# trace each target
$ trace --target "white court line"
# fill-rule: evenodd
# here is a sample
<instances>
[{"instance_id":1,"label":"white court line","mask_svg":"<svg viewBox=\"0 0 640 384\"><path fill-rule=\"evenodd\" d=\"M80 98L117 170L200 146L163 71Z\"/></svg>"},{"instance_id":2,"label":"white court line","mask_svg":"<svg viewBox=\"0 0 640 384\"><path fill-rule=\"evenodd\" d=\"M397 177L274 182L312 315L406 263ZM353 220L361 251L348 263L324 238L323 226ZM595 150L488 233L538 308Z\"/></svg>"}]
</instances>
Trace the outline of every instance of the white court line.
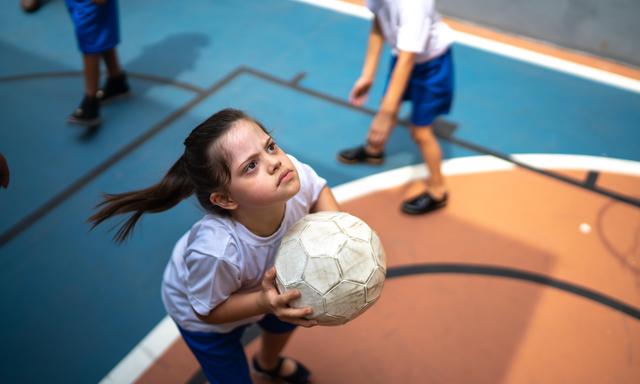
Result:
<instances>
[{"instance_id":1,"label":"white court line","mask_svg":"<svg viewBox=\"0 0 640 384\"><path fill-rule=\"evenodd\" d=\"M167 316L115 367L99 383L110 384L131 383L136 381L179 337L179 332L171 319ZM540 169L588 170L629 175L640 177L640 162L592 156L537 154L522 154L512 156L517 160ZM369 176L331 188L335 197L341 203L367 194L397 186L419 178L425 177L427 172L423 164L403 167ZM473 156L451 159L443 161L443 173L448 176L485 172L506 171L516 168L515 164L490 156Z\"/></svg>"},{"instance_id":2,"label":"white court line","mask_svg":"<svg viewBox=\"0 0 640 384\"><path fill-rule=\"evenodd\" d=\"M640 81L627 77L555 57L519 47L458 31L454 31L455 39L458 43L514 59L554 70L637 93L640 93ZM349 3L339 0L293 0L303 3L366 19L371 19L373 14L364 6Z\"/></svg>"}]
</instances>

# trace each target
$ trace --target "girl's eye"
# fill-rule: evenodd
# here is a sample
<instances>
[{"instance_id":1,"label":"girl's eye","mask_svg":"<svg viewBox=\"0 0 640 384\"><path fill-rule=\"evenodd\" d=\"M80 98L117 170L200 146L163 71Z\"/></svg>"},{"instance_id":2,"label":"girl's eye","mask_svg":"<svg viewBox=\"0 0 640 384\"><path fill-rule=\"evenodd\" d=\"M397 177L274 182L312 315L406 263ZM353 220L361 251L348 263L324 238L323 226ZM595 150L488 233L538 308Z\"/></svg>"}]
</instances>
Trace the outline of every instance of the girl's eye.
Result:
<instances>
[{"instance_id":1,"label":"girl's eye","mask_svg":"<svg viewBox=\"0 0 640 384\"><path fill-rule=\"evenodd\" d=\"M277 149L277 145L274 143L270 143L268 147L267 148L268 152L275 152Z\"/></svg>"},{"instance_id":2,"label":"girl's eye","mask_svg":"<svg viewBox=\"0 0 640 384\"><path fill-rule=\"evenodd\" d=\"M250 171L256 168L257 166L257 162L255 161L251 161L245 166L244 171L245 173Z\"/></svg>"}]
</instances>

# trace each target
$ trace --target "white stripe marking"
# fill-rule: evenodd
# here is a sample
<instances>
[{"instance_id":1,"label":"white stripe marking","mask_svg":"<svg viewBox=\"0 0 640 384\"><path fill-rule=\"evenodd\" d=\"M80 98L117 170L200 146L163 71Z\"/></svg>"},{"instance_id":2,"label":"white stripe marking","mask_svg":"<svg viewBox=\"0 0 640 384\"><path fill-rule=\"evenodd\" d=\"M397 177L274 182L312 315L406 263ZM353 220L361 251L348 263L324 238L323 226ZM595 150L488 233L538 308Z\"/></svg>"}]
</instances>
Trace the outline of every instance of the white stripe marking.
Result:
<instances>
[{"instance_id":1,"label":"white stripe marking","mask_svg":"<svg viewBox=\"0 0 640 384\"><path fill-rule=\"evenodd\" d=\"M170 317L165 317L100 383L108 384L133 383L179 338L179 332ZM516 160L541 169L586 170L622 174L640 177L640 162L625 160L592 156L537 154L523 154L513 156ZM425 177L427 173L423 163L400 168L369 176L331 188L338 201L342 203L367 194L401 185L416 179ZM445 175L450 176L475 173L505 171L516 168L515 164L490 156L473 156L444 160L442 168Z\"/></svg>"},{"instance_id":2,"label":"white stripe marking","mask_svg":"<svg viewBox=\"0 0 640 384\"><path fill-rule=\"evenodd\" d=\"M519 47L458 31L455 31L455 39L458 43L518 60L597 82L634 92L640 94L640 81L627 77L555 57ZM348 3L338 0L293 0L303 3L366 19L372 19L372 14L365 6Z\"/></svg>"}]
</instances>

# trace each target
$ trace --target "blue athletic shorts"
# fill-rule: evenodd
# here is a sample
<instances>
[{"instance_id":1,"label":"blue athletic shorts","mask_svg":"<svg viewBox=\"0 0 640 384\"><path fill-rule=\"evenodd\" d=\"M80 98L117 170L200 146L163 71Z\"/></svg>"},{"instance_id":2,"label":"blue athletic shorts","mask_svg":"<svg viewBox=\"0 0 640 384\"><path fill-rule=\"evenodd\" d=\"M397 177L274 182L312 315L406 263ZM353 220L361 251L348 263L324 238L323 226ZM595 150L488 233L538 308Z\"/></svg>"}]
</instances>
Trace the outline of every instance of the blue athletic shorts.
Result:
<instances>
[{"instance_id":1,"label":"blue athletic shorts","mask_svg":"<svg viewBox=\"0 0 640 384\"><path fill-rule=\"evenodd\" d=\"M431 125L438 116L449 113L451 107L453 95L453 63L451 49L449 48L445 53L429 61L415 65L412 72L402 99L404 101L411 101L412 105L412 110L410 119L411 123L417 126L424 126ZM392 56L385 92L388 86L392 72L395 66L397 60L397 56Z\"/></svg>"},{"instance_id":2,"label":"blue athletic shorts","mask_svg":"<svg viewBox=\"0 0 640 384\"><path fill-rule=\"evenodd\" d=\"M243 334L248 325L238 327L228 333L219 333L197 332L188 331L178 327L185 341L199 362L206 377L211 384L252 384L249 369L241 340ZM271 333L285 333L293 331L297 326L280 320L275 316L268 313L257 323L262 329Z\"/></svg>"},{"instance_id":3,"label":"blue athletic shorts","mask_svg":"<svg viewBox=\"0 0 640 384\"><path fill-rule=\"evenodd\" d=\"M74 25L78 46L81 52L85 54L97 54L105 52L115 47L119 42L119 32L117 2L116 0L107 0L104 5L96 5L90 0L66 0L66 4L70 15Z\"/></svg>"}]
</instances>

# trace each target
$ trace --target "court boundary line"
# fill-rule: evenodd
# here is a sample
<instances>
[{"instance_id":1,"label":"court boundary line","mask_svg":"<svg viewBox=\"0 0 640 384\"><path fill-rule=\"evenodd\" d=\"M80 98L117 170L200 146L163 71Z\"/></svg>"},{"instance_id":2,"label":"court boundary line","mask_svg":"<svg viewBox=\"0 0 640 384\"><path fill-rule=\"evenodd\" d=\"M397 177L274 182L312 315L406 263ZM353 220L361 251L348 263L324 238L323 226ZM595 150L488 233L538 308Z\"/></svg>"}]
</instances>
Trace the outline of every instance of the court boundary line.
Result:
<instances>
[{"instance_id":1,"label":"court boundary line","mask_svg":"<svg viewBox=\"0 0 640 384\"><path fill-rule=\"evenodd\" d=\"M578 63L502 42L464 32L454 30L454 38L457 43L521 61L593 81L609 85L636 93L640 93L640 81L632 78L583 64ZM338 0L291 0L296 2L309 5L360 18L369 20L373 17L371 12L363 5L359 5Z\"/></svg>"}]
</instances>

